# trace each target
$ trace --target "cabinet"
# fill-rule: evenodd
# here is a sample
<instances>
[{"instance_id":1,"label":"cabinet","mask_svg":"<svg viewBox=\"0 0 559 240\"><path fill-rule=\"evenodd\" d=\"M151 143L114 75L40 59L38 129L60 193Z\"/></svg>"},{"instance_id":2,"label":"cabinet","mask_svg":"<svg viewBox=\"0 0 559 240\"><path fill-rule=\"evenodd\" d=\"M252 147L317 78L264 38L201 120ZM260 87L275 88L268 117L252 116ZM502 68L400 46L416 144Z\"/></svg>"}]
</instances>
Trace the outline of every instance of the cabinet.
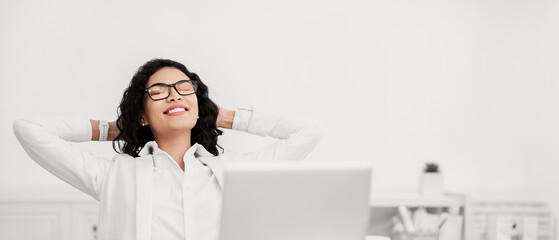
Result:
<instances>
[{"instance_id":1,"label":"cabinet","mask_svg":"<svg viewBox=\"0 0 559 240\"><path fill-rule=\"evenodd\" d=\"M96 236L96 227L98 220L98 211L99 207L97 201L86 195L76 190L65 191L37 189L28 191L20 190L1 190L2 194L0 198L0 239L5 240L29 240L33 239L56 240L71 240L75 239L90 240L94 240Z\"/></svg>"}]
</instances>

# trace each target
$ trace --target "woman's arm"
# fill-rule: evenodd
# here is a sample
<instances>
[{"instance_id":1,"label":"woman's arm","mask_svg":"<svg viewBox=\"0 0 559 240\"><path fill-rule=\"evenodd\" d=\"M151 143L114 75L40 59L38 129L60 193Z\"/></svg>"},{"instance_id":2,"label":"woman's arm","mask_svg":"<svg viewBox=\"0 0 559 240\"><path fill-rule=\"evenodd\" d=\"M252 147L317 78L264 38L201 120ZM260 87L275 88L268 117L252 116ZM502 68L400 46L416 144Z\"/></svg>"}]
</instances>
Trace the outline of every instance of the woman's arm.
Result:
<instances>
[{"instance_id":1,"label":"woman's arm","mask_svg":"<svg viewBox=\"0 0 559 240\"><path fill-rule=\"evenodd\" d=\"M239 108L235 111L227 110L219 107L220 111L218 115L218 126L261 136L268 136L279 139L279 141L267 147L248 153L241 155L241 160L255 161L278 160L303 160L314 148L320 140L322 133L322 127L320 123L304 118L286 114L281 114L256 110L249 108Z\"/></svg>"},{"instance_id":2,"label":"woman's arm","mask_svg":"<svg viewBox=\"0 0 559 240\"><path fill-rule=\"evenodd\" d=\"M218 116L216 121L217 123L217 127L227 128L228 129L232 129L233 122L235 115L235 111L229 110L226 109L219 106L218 105L219 113L218 111Z\"/></svg>"},{"instance_id":3,"label":"woman's arm","mask_svg":"<svg viewBox=\"0 0 559 240\"><path fill-rule=\"evenodd\" d=\"M13 125L14 133L23 148L31 158L41 166L56 176L73 186L99 200L99 194L102 182L109 166L111 161L88 152L80 148L72 143L91 141L95 135L90 119L75 116L53 117L45 117L21 119L16 120ZM96 138L98 138L98 123L97 126L97 134Z\"/></svg>"},{"instance_id":4,"label":"woman's arm","mask_svg":"<svg viewBox=\"0 0 559 240\"><path fill-rule=\"evenodd\" d=\"M108 122L109 126L109 133L108 131L107 141L111 141L118 136L119 132L119 131L116 125L116 121L112 121L114 122ZM90 119L90 121L92 132L92 136L91 140L94 141L98 141L99 139L99 120L94 120Z\"/></svg>"}]
</instances>

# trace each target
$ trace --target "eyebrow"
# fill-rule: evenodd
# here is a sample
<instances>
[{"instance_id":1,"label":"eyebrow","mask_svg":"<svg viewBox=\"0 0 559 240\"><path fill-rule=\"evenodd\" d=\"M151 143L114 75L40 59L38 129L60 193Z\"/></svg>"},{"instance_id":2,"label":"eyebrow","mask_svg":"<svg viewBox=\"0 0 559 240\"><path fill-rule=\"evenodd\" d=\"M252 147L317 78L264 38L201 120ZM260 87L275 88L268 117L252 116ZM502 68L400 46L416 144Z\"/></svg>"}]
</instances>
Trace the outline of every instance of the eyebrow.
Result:
<instances>
[{"instance_id":1,"label":"eyebrow","mask_svg":"<svg viewBox=\"0 0 559 240\"><path fill-rule=\"evenodd\" d=\"M161 85L165 85L165 86L176 83L180 81L187 80L193 80L191 79L183 79L176 81L176 82L168 84L166 83L161 82L157 82L153 84L148 86L147 88L152 87L150 86Z\"/></svg>"}]
</instances>

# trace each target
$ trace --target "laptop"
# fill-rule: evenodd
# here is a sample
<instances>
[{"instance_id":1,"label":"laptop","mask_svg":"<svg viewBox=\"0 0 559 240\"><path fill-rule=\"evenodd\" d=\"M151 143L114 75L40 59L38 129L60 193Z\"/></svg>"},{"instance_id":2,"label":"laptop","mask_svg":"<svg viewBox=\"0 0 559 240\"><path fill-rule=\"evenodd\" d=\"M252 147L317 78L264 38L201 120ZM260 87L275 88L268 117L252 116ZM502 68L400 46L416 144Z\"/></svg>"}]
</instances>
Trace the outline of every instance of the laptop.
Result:
<instances>
[{"instance_id":1,"label":"laptop","mask_svg":"<svg viewBox=\"0 0 559 240\"><path fill-rule=\"evenodd\" d=\"M310 162L235 163L226 167L224 175L224 183L219 240L364 240L367 232L369 219L369 206L371 174L371 162Z\"/></svg>"}]
</instances>

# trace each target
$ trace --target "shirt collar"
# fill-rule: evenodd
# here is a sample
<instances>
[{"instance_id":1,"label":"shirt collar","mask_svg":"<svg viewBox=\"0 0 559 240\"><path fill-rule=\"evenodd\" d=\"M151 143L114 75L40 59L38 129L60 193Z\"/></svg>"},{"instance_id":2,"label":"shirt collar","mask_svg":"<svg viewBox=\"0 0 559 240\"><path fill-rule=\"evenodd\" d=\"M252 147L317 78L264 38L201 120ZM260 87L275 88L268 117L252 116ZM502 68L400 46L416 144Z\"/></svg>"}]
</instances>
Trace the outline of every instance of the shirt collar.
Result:
<instances>
[{"instance_id":1,"label":"shirt collar","mask_svg":"<svg viewBox=\"0 0 559 240\"><path fill-rule=\"evenodd\" d=\"M165 152L158 147L157 143L153 140L154 141L147 142L141 150L139 154L140 158L141 157L151 154L155 155L160 154L166 154ZM185 154L185 155L194 153L195 158L196 157L213 157L214 155L206 150L201 144L195 143L195 144L191 146L191 147ZM194 150L196 151L191 151L192 148L196 149Z\"/></svg>"}]
</instances>

